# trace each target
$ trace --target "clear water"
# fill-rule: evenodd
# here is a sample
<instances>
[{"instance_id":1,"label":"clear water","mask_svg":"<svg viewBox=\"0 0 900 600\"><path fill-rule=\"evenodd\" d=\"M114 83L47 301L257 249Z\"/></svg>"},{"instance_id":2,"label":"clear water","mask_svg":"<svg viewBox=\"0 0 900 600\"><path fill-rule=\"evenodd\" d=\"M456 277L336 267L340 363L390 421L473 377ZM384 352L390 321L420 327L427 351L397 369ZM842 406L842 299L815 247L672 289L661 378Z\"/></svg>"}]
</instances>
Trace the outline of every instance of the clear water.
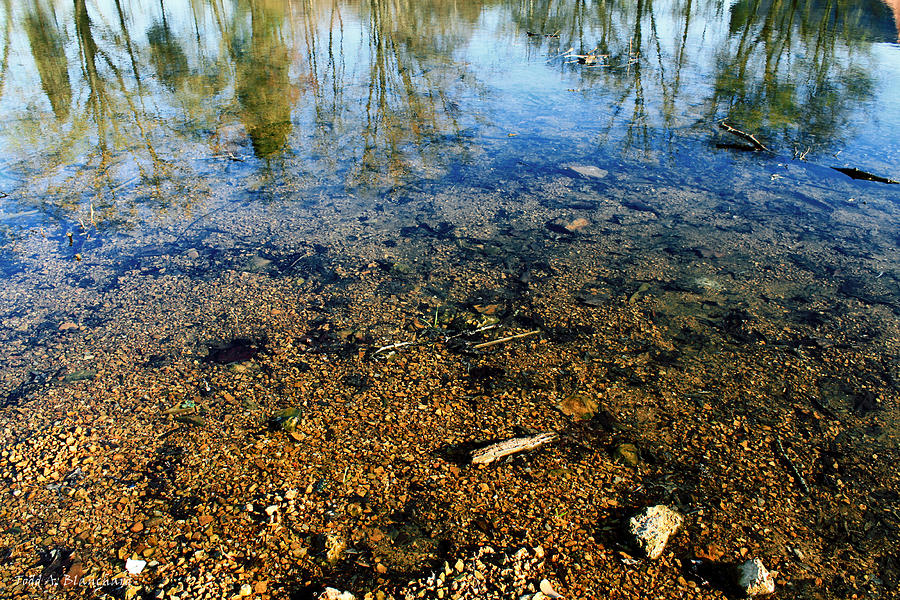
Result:
<instances>
[{"instance_id":1,"label":"clear water","mask_svg":"<svg viewBox=\"0 0 900 600\"><path fill-rule=\"evenodd\" d=\"M65 228L93 212L98 228L143 227L149 213L191 215L224 185L238 192L288 182L314 189L378 194L424 180L445 183L476 180L488 186L570 162L587 162L633 178L689 184L728 194L737 182L774 169L802 153L809 165L854 167L886 177L899 178L900 54L890 8L878 2L690 2L504 2L426 3L164 2L9 3L4 9L1 149L4 226L11 229L37 224ZM744 142L717 129L723 120L763 141L775 155L750 154L719 146ZM837 186L847 183L842 175L823 172ZM575 55L596 55L594 64L580 64ZM779 182L778 193L792 194L791 182Z\"/></svg>"},{"instance_id":2,"label":"clear water","mask_svg":"<svg viewBox=\"0 0 900 600\"><path fill-rule=\"evenodd\" d=\"M247 453L231 456L275 411L303 403L312 412L362 419L392 448L429 458L445 440L484 442L519 425L545 429L571 426L555 408L557 399L579 389L598 397L640 446L663 460L654 466L666 479L638 479L638 471L609 472L603 494L644 506L667 479L695 477L696 497L662 498L695 505L734 499L802 526L765 528L767 548L785 549L780 579L806 580L812 591L794 597L848 597L864 588L818 580L787 552L782 534L801 535L794 548L820 548L824 572L877 589L897 580L895 522L866 523L893 514L900 446L900 47L896 11L879 0L0 0L0 416L10 423L0 447L81 418L123 444L138 466L173 445L204 437L220 455L250 464ZM369 453L366 435L346 436L348 465L330 457L328 442L296 462L295 482L303 490L308 482L346 482ZM796 520L785 456L776 464L768 434L780 435L816 493L809 512ZM560 516L572 498L528 475L520 489L535 489L540 500L520 502ZM702 517L734 551L746 544L733 516L716 508ZM789 501L757 501L755 485L731 466L751 463ZM207 421L184 423L147 416L189 400ZM524 335L480 348L460 342L473 328L501 324L481 336ZM767 466L728 454L740 430ZM20 494L8 514L38 513L47 496ZM612 442L598 419L575 431L600 448ZM595 575L617 574L619 542L601 538L610 560ZM472 512L473 489L462 489L449 521ZM198 477L211 493L219 485L232 488L232 473ZM42 510L96 513L48 499ZM422 567L422 558L398 559L392 573ZM20 548L23 537L10 528L0 545ZM544 541L545 530L535 518L530 546ZM474 529L452 531L458 542L470 544ZM390 363L378 348L406 348ZM204 454L190 469L214 468ZM592 501L583 523L599 521Z\"/></svg>"},{"instance_id":3,"label":"clear water","mask_svg":"<svg viewBox=\"0 0 900 600\"><path fill-rule=\"evenodd\" d=\"M891 8L880 2L723 2L716 0L646 2L292 2L208 1L140 3L109 1L3 3L0 96L0 268L13 290L3 302L4 315L32 315L7 333L12 340L64 305L65 291L34 295L41 274L107 293L124 272L170 273L209 278L228 269L245 269L249 255L274 260L281 275L295 274L298 255L329 251L348 260L370 261L391 253L413 263L432 247L391 250L422 222L466 251L441 258L450 279L464 271L474 244L507 256L501 270L526 281L533 261L565 260L569 249L557 243L559 228L580 218L591 227L577 240L622 277L676 289L729 290L728 306L754 307L759 317L796 319L810 311L842 313L855 301L894 317L900 310L898 185L850 178L835 167L859 170L885 180L900 180L900 47ZM657 290L658 309L682 314L684 298ZM325 294L343 293L325 281ZM829 320L829 332L847 327Z\"/></svg>"}]
</instances>

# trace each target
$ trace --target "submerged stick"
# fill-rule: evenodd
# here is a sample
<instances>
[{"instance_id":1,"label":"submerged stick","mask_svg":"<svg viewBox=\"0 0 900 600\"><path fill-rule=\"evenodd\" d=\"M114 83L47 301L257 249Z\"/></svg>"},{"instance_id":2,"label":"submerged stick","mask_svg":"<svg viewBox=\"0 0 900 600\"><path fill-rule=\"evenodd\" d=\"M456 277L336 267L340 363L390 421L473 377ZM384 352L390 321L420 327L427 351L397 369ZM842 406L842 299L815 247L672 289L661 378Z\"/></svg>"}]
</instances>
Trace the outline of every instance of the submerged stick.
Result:
<instances>
[{"instance_id":1,"label":"submerged stick","mask_svg":"<svg viewBox=\"0 0 900 600\"><path fill-rule=\"evenodd\" d=\"M532 450L551 442L558 440L560 436L555 432L548 432L530 436L513 438L496 443L474 451L471 454L471 464L488 464L502 457L523 451Z\"/></svg>"},{"instance_id":2,"label":"submerged stick","mask_svg":"<svg viewBox=\"0 0 900 600\"><path fill-rule=\"evenodd\" d=\"M781 457L788 466L796 479L798 484L806 495L810 495L811 493L807 483L799 470L786 454L783 447L779 436L775 435L775 440L777 449Z\"/></svg>"},{"instance_id":3,"label":"submerged stick","mask_svg":"<svg viewBox=\"0 0 900 600\"><path fill-rule=\"evenodd\" d=\"M727 132L737 136L752 144L756 150L766 151L774 154L774 152L763 144L754 136L737 129L729 125L723 120L719 125L719 127Z\"/></svg>"},{"instance_id":4,"label":"submerged stick","mask_svg":"<svg viewBox=\"0 0 900 600\"><path fill-rule=\"evenodd\" d=\"M411 341L406 342L400 342L381 347L372 352L373 357L383 352L396 349L415 344L417 342Z\"/></svg>"},{"instance_id":5,"label":"submerged stick","mask_svg":"<svg viewBox=\"0 0 900 600\"><path fill-rule=\"evenodd\" d=\"M519 339L541 333L540 330L533 330L531 331L502 338L473 345L472 349L480 349L489 347L517 339Z\"/></svg>"}]
</instances>

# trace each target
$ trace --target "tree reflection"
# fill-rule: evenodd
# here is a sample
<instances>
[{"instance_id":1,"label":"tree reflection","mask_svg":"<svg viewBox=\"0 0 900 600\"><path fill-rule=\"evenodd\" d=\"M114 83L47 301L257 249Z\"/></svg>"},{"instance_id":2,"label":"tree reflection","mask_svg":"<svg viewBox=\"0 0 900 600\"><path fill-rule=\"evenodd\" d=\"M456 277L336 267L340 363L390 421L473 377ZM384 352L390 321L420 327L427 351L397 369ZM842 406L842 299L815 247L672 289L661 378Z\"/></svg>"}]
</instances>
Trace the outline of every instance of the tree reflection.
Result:
<instances>
[{"instance_id":1,"label":"tree reflection","mask_svg":"<svg viewBox=\"0 0 900 600\"><path fill-rule=\"evenodd\" d=\"M478 2L455 5L434 0L429 2L368 0L366 18L368 41L368 75L361 161L355 177L364 181L383 175L396 182L413 168L415 164L440 165L448 146L461 143L458 105L453 99L465 86L467 75L465 67L449 60L457 46L467 39L481 8ZM441 69L431 69L435 57L445 57Z\"/></svg>"},{"instance_id":2,"label":"tree reflection","mask_svg":"<svg viewBox=\"0 0 900 600\"><path fill-rule=\"evenodd\" d=\"M439 0L160 0L138 10L122 0L31 0L15 8L10 0L0 0L5 16L0 92L9 76L10 47L30 47L34 76L53 113L35 115L22 108L12 140L36 149L28 182L72 190L76 178L94 199L110 196L131 178L155 187L156 198L164 199L175 168L192 183L220 175L218 159L246 160L259 172L314 172L351 186L390 186L410 179L440 175L450 163L468 158L473 133L484 120L488 86L477 80L476 35L498 35L483 45L527 40L530 54L549 45L551 62L598 100L596 113L589 116L603 146L618 145L621 152L674 153L687 135L706 136L717 120L728 119L781 147L838 145L858 104L873 95L872 77L866 67L866 47L857 40L884 39L889 11L879 0L741 0L730 7L720 0L472 0L450 3ZM557 53L564 48L599 57L595 65L562 60ZM271 169L273 160L296 169ZM517 39L508 39L511 22Z\"/></svg>"},{"instance_id":3,"label":"tree reflection","mask_svg":"<svg viewBox=\"0 0 900 600\"><path fill-rule=\"evenodd\" d=\"M792 0L742 0L731 11L730 36L725 45L718 49L715 92L709 102L709 117L727 118L755 131L762 132L770 139L778 139L783 147L829 147L840 140L847 127L850 110L872 95L873 82L865 63L865 50L859 40L870 36L865 11L858 3L845 0L811 0L802 4Z\"/></svg>"},{"instance_id":4,"label":"tree reflection","mask_svg":"<svg viewBox=\"0 0 900 600\"><path fill-rule=\"evenodd\" d=\"M900 0L884 0L885 4L892 10L893 16L897 37L896 41L900 44Z\"/></svg>"},{"instance_id":5,"label":"tree reflection","mask_svg":"<svg viewBox=\"0 0 900 600\"><path fill-rule=\"evenodd\" d=\"M57 118L62 120L68 118L72 98L72 94L65 51L65 40L50 7L45 6L41 0L34 0L29 8L24 24L43 91L46 95Z\"/></svg>"},{"instance_id":6,"label":"tree reflection","mask_svg":"<svg viewBox=\"0 0 900 600\"><path fill-rule=\"evenodd\" d=\"M734 120L750 130L781 138L779 142L789 148L801 145L834 145L842 139L852 110L873 93L873 82L865 64L867 51L861 40L885 39L883 9L876 0L861 3L844 0L742 0L731 8L729 35L716 42L713 86L706 102L705 118L698 125L705 129L720 119ZM648 153L655 142L671 142L684 119L678 109L696 103L697 88L685 89L683 71L693 61L702 61L709 50L693 37L709 35L702 28L690 28L697 14L712 22L723 6L718 0L676 0L662 4L649 0L632 2L535 0L511 2L512 12L521 30L560 33L559 47L600 56L603 60L593 67L557 61L579 75L585 87L602 90L610 99L610 108L605 111L604 143L614 131L625 151L636 148ZM649 97L661 107L658 115L648 113L644 107ZM657 24L661 17L668 22L662 36Z\"/></svg>"},{"instance_id":7,"label":"tree reflection","mask_svg":"<svg viewBox=\"0 0 900 600\"><path fill-rule=\"evenodd\" d=\"M181 86L183 80L189 72L187 57L177 38L170 28L163 9L161 18L153 23L147 31L147 37L153 65L160 81L173 92L177 92Z\"/></svg>"},{"instance_id":8,"label":"tree reflection","mask_svg":"<svg viewBox=\"0 0 900 600\"><path fill-rule=\"evenodd\" d=\"M291 83L289 76L291 56L283 37L283 26L286 4L249 0L240 0L237 16L247 15L249 19L249 30L245 19L240 19L232 31L229 46L235 65L235 84L238 100L241 106L240 115L258 157L267 159L278 155L283 151L292 128L291 111L297 96L296 88Z\"/></svg>"}]
</instances>

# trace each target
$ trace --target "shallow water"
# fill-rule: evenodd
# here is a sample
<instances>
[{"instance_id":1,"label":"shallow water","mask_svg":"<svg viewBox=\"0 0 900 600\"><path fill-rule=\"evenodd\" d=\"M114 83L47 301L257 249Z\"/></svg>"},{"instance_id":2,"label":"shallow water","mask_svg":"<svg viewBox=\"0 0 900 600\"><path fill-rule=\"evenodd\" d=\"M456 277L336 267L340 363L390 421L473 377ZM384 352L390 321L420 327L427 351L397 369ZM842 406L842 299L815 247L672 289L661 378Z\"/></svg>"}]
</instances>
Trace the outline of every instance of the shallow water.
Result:
<instances>
[{"instance_id":1,"label":"shallow water","mask_svg":"<svg viewBox=\"0 0 900 600\"><path fill-rule=\"evenodd\" d=\"M0 416L18 425L17 406L38 413L23 429L82 414L128 424L135 439L159 447L158 428L195 426L190 435L242 439L272 411L308 402L346 416L363 407L371 419L400 416L417 435L392 425L377 433L424 454L448 438L469 442L523 425L561 426L556 396L588 388L659 457L655 467L688 479L699 458L682 468L687 441L741 430L766 453L775 430L818 490L826 524L812 528L842 553L848 526L867 531L853 542L878 585L898 581L890 528L832 507L887 506L896 473L900 339L900 185L852 178L835 168L855 169L880 179L900 180L900 47L891 9L879 2L669 0L628 2L313 2L222 0L139 3L33 0L0 3L0 340ZM155 417L183 399L206 417L179 426ZM407 415L408 403L423 409L430 395L449 394L433 423ZM308 475L338 481L342 464L309 460ZM528 351L504 343L475 349L507 334L527 336ZM847 490L836 465L845 457L859 469ZM680 496L701 507L706 475ZM393 389L414 374L419 395L414 401ZM610 478L607 485L643 487L644 482ZM598 448L611 441L594 420ZM422 561L414 555L395 559L409 569ZM271 377L266 393L246 390Z\"/></svg>"},{"instance_id":2,"label":"shallow water","mask_svg":"<svg viewBox=\"0 0 900 600\"><path fill-rule=\"evenodd\" d=\"M365 233L394 244L411 222L446 221L464 234L501 235L519 220L588 219L592 236L619 236L647 260L662 249L674 268L692 270L721 244L784 255L826 285L836 273L840 292L898 310L896 187L852 179L833 167L856 169L884 178L899 178L900 52L890 9L880 3L688 2L652 3L418 3L166 2L148 7L111 2L33 3L6 6L2 92L2 271L9 276L58 263L72 277L98 283L156 258L193 250L204 257L189 272L209 276L260 251L294 261L299 242L313 248L333 237L353 240ZM736 252L732 270L740 272L747 255ZM542 243L546 230L525 233ZM755 151L750 135L770 151ZM727 133L724 122L746 135ZM525 214L533 204L545 212Z\"/></svg>"},{"instance_id":3,"label":"shallow water","mask_svg":"<svg viewBox=\"0 0 900 600\"><path fill-rule=\"evenodd\" d=\"M896 33L888 7L872 0L862 4L674 2L626 4L545 2L390 5L345 3L164 2L157 6L122 6L114 2L26 3L5 10L2 150L5 225L10 233L35 223L65 229L92 218L102 232L145 226L150 215L191 217L215 199L238 201L270 194L277 185L299 185L312 196L350 191L372 196L426 181L442 186L477 181L486 187L552 172L571 162L594 164L624 177L702 187L720 195L733 192L736 180L757 177L763 185L784 164L802 155L810 165L854 167L890 178L900 160L895 134L900 122ZM723 119L766 142L775 155L751 155L728 147L745 143L716 129ZM767 188L788 197L796 191L789 178ZM821 178L851 191L844 176L824 171ZM581 65L575 55L592 55Z\"/></svg>"}]
</instances>

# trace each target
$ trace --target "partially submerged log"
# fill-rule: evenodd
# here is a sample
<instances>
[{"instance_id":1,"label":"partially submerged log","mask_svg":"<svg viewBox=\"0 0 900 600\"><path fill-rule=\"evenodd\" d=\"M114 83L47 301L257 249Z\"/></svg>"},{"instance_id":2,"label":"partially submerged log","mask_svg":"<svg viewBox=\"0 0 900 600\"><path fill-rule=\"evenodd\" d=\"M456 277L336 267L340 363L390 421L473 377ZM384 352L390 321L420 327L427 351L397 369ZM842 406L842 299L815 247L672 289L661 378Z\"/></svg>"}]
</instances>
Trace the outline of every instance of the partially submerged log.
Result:
<instances>
[{"instance_id":1,"label":"partially submerged log","mask_svg":"<svg viewBox=\"0 0 900 600\"><path fill-rule=\"evenodd\" d=\"M558 440L560 436L555 432L547 432L531 436L511 438L485 447L471 452L471 460L472 464L488 464L498 459L518 452L532 450L551 442Z\"/></svg>"}]
</instances>

